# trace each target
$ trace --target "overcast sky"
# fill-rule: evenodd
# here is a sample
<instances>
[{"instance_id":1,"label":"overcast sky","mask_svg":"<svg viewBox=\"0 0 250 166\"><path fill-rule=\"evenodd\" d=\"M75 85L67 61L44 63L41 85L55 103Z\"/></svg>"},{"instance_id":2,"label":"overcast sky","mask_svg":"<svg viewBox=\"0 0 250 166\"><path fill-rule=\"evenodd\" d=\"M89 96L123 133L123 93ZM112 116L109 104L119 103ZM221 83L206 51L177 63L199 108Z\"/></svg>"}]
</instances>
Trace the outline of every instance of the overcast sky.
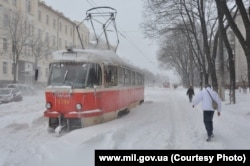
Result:
<instances>
[{"instance_id":1,"label":"overcast sky","mask_svg":"<svg viewBox=\"0 0 250 166\"><path fill-rule=\"evenodd\" d=\"M166 73L168 72L158 69L158 63L156 59L156 55L157 47L156 41L151 41L145 38L140 27L143 20L143 13L142 15L143 7L143 0L69 0L44 0L45 3L50 6L54 9L60 12L64 13L64 15L72 20L81 21L86 17L86 11L94 7L104 6L108 6L113 8L117 10L116 23L118 31L120 32L119 37L120 43L118 47L117 54L121 57L126 59L134 65L149 69L155 73Z\"/></svg>"}]
</instances>

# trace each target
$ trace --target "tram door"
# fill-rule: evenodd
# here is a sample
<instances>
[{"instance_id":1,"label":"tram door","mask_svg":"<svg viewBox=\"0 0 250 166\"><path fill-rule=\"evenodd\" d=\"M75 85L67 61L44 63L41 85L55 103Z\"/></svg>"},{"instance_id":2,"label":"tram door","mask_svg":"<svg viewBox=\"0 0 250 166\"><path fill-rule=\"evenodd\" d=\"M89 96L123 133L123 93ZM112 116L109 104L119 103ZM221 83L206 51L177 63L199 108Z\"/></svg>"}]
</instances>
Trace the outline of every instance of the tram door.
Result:
<instances>
[{"instance_id":1,"label":"tram door","mask_svg":"<svg viewBox=\"0 0 250 166\"><path fill-rule=\"evenodd\" d=\"M91 101L93 102L93 108L90 109L100 109L101 101L101 91L100 91L102 83L102 75L101 68L99 64L90 64L88 71L88 77L86 85L87 85L87 88L92 88L94 89L93 98Z\"/></svg>"},{"instance_id":2,"label":"tram door","mask_svg":"<svg viewBox=\"0 0 250 166\"><path fill-rule=\"evenodd\" d=\"M119 95L118 78L118 73L117 66L111 65L107 65L105 66L104 67L104 87L105 89L102 97L103 103L104 106L107 112L111 112L115 113L115 112L119 107ZM111 116L113 116L112 114Z\"/></svg>"}]
</instances>

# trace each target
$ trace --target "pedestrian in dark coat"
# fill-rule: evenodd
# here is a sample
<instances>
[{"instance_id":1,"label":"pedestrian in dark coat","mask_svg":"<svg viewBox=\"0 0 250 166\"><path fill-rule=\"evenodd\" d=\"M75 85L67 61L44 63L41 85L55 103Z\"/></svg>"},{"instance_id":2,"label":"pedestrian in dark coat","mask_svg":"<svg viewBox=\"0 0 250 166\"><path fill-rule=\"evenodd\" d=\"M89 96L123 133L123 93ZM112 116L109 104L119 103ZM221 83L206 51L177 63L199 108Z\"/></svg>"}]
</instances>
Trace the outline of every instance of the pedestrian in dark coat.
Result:
<instances>
[{"instance_id":1,"label":"pedestrian in dark coat","mask_svg":"<svg viewBox=\"0 0 250 166\"><path fill-rule=\"evenodd\" d=\"M187 91L186 95L188 95L189 99L190 104L192 101L193 96L195 95L193 87L192 88L191 84Z\"/></svg>"}]
</instances>

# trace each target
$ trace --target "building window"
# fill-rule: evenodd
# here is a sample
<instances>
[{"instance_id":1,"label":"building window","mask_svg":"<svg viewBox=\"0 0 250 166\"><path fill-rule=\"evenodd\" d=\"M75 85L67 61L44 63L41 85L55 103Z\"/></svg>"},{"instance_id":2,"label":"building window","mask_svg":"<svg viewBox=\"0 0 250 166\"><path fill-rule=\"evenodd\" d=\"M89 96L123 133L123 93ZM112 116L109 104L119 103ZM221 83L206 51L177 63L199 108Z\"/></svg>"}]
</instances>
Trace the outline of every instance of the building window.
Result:
<instances>
[{"instance_id":1,"label":"building window","mask_svg":"<svg viewBox=\"0 0 250 166\"><path fill-rule=\"evenodd\" d=\"M38 19L41 23L42 16L41 11L38 11Z\"/></svg>"},{"instance_id":2,"label":"building window","mask_svg":"<svg viewBox=\"0 0 250 166\"><path fill-rule=\"evenodd\" d=\"M31 13L31 8L32 4L31 6L31 0L26 0L26 11L27 13Z\"/></svg>"},{"instance_id":3,"label":"building window","mask_svg":"<svg viewBox=\"0 0 250 166\"><path fill-rule=\"evenodd\" d=\"M8 63L7 62L3 62L3 74L8 74Z\"/></svg>"},{"instance_id":4,"label":"building window","mask_svg":"<svg viewBox=\"0 0 250 166\"><path fill-rule=\"evenodd\" d=\"M34 30L34 25L30 24L29 29L29 33L32 34L33 34Z\"/></svg>"},{"instance_id":5,"label":"building window","mask_svg":"<svg viewBox=\"0 0 250 166\"><path fill-rule=\"evenodd\" d=\"M3 37L3 49L4 51L8 51L8 42L7 38Z\"/></svg>"},{"instance_id":6,"label":"building window","mask_svg":"<svg viewBox=\"0 0 250 166\"><path fill-rule=\"evenodd\" d=\"M17 5L17 1L16 0L12 0L12 5L16 7Z\"/></svg>"},{"instance_id":7,"label":"building window","mask_svg":"<svg viewBox=\"0 0 250 166\"><path fill-rule=\"evenodd\" d=\"M42 75L42 70L41 66L38 66L38 74L40 78Z\"/></svg>"},{"instance_id":8,"label":"building window","mask_svg":"<svg viewBox=\"0 0 250 166\"><path fill-rule=\"evenodd\" d=\"M53 28L56 29L56 19L54 17L53 22Z\"/></svg>"},{"instance_id":9,"label":"building window","mask_svg":"<svg viewBox=\"0 0 250 166\"><path fill-rule=\"evenodd\" d=\"M65 39L65 48L67 45L67 41Z\"/></svg>"},{"instance_id":10,"label":"building window","mask_svg":"<svg viewBox=\"0 0 250 166\"><path fill-rule=\"evenodd\" d=\"M47 75L45 75L47 79L49 75L49 68L46 68L46 73L45 74Z\"/></svg>"},{"instance_id":11,"label":"building window","mask_svg":"<svg viewBox=\"0 0 250 166\"><path fill-rule=\"evenodd\" d=\"M59 47L60 49L62 45L62 41L60 37L59 39Z\"/></svg>"},{"instance_id":12,"label":"building window","mask_svg":"<svg viewBox=\"0 0 250 166\"><path fill-rule=\"evenodd\" d=\"M57 46L56 45L56 36L54 34L53 39L53 47Z\"/></svg>"},{"instance_id":13,"label":"building window","mask_svg":"<svg viewBox=\"0 0 250 166\"><path fill-rule=\"evenodd\" d=\"M42 36L42 32L39 28L38 30L38 36L41 40Z\"/></svg>"},{"instance_id":14,"label":"building window","mask_svg":"<svg viewBox=\"0 0 250 166\"><path fill-rule=\"evenodd\" d=\"M62 30L62 23L59 23L60 33Z\"/></svg>"},{"instance_id":15,"label":"building window","mask_svg":"<svg viewBox=\"0 0 250 166\"><path fill-rule=\"evenodd\" d=\"M9 18L8 14L4 14L3 21L3 25L7 25L5 26L9 25L8 22L9 22Z\"/></svg>"},{"instance_id":16,"label":"building window","mask_svg":"<svg viewBox=\"0 0 250 166\"><path fill-rule=\"evenodd\" d=\"M66 36L67 34L68 29L67 31L67 25L65 25L65 32Z\"/></svg>"},{"instance_id":17,"label":"building window","mask_svg":"<svg viewBox=\"0 0 250 166\"><path fill-rule=\"evenodd\" d=\"M49 34L50 33L46 32L46 37L45 38L47 47L49 48L50 44L49 38Z\"/></svg>"},{"instance_id":18,"label":"building window","mask_svg":"<svg viewBox=\"0 0 250 166\"><path fill-rule=\"evenodd\" d=\"M73 34L73 30L74 29L70 28L70 36L74 35Z\"/></svg>"},{"instance_id":19,"label":"building window","mask_svg":"<svg viewBox=\"0 0 250 166\"><path fill-rule=\"evenodd\" d=\"M46 24L49 25L49 17L50 16L46 15Z\"/></svg>"}]
</instances>

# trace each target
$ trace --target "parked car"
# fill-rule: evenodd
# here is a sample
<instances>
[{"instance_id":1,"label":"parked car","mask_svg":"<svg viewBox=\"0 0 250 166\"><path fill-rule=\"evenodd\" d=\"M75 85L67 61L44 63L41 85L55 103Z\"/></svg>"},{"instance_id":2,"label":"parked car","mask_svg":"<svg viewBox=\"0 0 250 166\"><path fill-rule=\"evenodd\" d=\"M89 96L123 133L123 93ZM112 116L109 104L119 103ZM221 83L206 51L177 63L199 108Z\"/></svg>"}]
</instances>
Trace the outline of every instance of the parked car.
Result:
<instances>
[{"instance_id":1,"label":"parked car","mask_svg":"<svg viewBox=\"0 0 250 166\"><path fill-rule=\"evenodd\" d=\"M0 103L4 103L21 101L23 100L23 98L22 94L20 90L16 88L0 88Z\"/></svg>"},{"instance_id":2,"label":"parked car","mask_svg":"<svg viewBox=\"0 0 250 166\"><path fill-rule=\"evenodd\" d=\"M35 95L35 92L34 87L33 89L30 85L24 84L8 84L7 87L10 88L17 88L23 93L21 94L25 96L26 95Z\"/></svg>"}]
</instances>

